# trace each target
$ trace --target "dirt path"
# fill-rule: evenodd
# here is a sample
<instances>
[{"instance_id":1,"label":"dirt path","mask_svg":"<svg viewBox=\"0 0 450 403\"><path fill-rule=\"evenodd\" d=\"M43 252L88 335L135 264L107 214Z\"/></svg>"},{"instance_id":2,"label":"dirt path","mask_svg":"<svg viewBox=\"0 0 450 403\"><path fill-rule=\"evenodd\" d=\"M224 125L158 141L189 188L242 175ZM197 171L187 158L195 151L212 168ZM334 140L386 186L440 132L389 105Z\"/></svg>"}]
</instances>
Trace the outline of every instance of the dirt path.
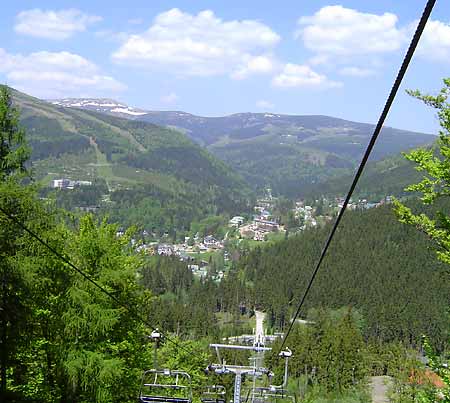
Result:
<instances>
[{"instance_id":1,"label":"dirt path","mask_svg":"<svg viewBox=\"0 0 450 403\"><path fill-rule=\"evenodd\" d=\"M389 386L390 388L391 378L388 376L375 376L371 378L371 382L370 384L372 392L372 403L389 403L388 394Z\"/></svg>"}]
</instances>

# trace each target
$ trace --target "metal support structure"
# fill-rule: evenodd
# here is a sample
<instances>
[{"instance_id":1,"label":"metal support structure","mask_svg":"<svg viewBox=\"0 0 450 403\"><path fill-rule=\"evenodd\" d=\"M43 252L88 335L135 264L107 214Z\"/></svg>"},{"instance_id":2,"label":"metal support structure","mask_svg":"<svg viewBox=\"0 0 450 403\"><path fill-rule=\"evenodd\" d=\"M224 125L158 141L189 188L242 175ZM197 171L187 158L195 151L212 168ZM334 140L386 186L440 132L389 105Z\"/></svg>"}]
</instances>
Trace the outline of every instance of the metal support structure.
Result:
<instances>
[{"instance_id":1,"label":"metal support structure","mask_svg":"<svg viewBox=\"0 0 450 403\"><path fill-rule=\"evenodd\" d=\"M288 362L293 353L287 348L279 353L280 356L285 358L285 363L283 383L280 385L269 385L269 387L256 387L256 379L264 375L268 376L270 383L273 373L263 366L264 360L264 352L273 350L265 345L268 339L264 331L263 324L264 314L257 311L257 323L256 330L253 336L245 338L253 341L253 345L219 344L210 344L210 347L215 349L218 362L217 364L211 364L207 369L213 371L217 374L234 374L235 377L234 382L233 403L241 403L242 376L247 375L253 377L252 386L245 402L247 403L250 396L251 398L251 403L258 403L262 400L282 398L292 398L285 389L288 383ZM256 354L250 358L253 362L252 366L233 365L229 365L221 358L220 349L227 349L248 351L252 351ZM240 339L237 336L235 340Z\"/></svg>"},{"instance_id":2,"label":"metal support structure","mask_svg":"<svg viewBox=\"0 0 450 403\"><path fill-rule=\"evenodd\" d=\"M233 403L240 403L241 401L242 375L247 375L255 378L270 373L267 369L261 366L256 366L256 361L253 366L231 365L227 364L221 357L220 353L220 349L246 350L246 351L251 350L258 354L267 351L271 351L271 348L264 347L260 345L248 346L221 344L210 344L210 347L215 349L219 363L215 364L211 364L207 369L212 370L217 374L235 374L233 399Z\"/></svg>"},{"instance_id":3,"label":"metal support structure","mask_svg":"<svg viewBox=\"0 0 450 403\"><path fill-rule=\"evenodd\" d=\"M279 386L274 386L272 385L270 386L276 389L283 389L287 387L288 381L288 365L289 359L292 355L292 351L288 348L286 346L285 350L281 351L279 355L280 356L285 358L285 366L283 384Z\"/></svg>"},{"instance_id":4,"label":"metal support structure","mask_svg":"<svg viewBox=\"0 0 450 403\"><path fill-rule=\"evenodd\" d=\"M234 403L240 403L241 389L242 380L242 376L241 372L236 372L235 375L234 389L233 400Z\"/></svg>"},{"instance_id":5,"label":"metal support structure","mask_svg":"<svg viewBox=\"0 0 450 403\"><path fill-rule=\"evenodd\" d=\"M258 346L260 345L248 346L240 345L220 344L210 344L210 347L215 348L217 353L219 348L229 349L250 350L257 352L264 351L271 351L272 349L268 347Z\"/></svg>"},{"instance_id":6,"label":"metal support structure","mask_svg":"<svg viewBox=\"0 0 450 403\"><path fill-rule=\"evenodd\" d=\"M154 344L153 360L154 362L153 364L155 369L158 369L157 350L158 350L161 338L161 334L157 328L155 329L154 329L149 337L150 338L151 338Z\"/></svg>"}]
</instances>

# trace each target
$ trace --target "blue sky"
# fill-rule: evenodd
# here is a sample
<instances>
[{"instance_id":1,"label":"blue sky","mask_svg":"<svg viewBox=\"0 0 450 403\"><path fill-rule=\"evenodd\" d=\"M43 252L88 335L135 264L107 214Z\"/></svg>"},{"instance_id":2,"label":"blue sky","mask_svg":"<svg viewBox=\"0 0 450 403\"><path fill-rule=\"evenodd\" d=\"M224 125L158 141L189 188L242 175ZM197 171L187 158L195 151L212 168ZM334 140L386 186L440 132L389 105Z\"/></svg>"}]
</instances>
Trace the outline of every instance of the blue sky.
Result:
<instances>
[{"instance_id":1,"label":"blue sky","mask_svg":"<svg viewBox=\"0 0 450 403\"><path fill-rule=\"evenodd\" d=\"M78 97L110 97L144 109L159 110L181 110L201 115L216 116L239 112L270 112L294 114L324 114L357 121L375 122L394 79L425 1L342 1L337 3L326 1L213 1L143 1L129 0L125 2L97 1L16 1L2 4L0 55L0 81L41 98ZM405 88L419 88L426 92L436 92L441 86L441 79L450 75L450 7L447 1L438 0L419 49L408 72L387 122L391 126L419 131L436 132L438 128L435 113L403 93Z\"/></svg>"}]
</instances>

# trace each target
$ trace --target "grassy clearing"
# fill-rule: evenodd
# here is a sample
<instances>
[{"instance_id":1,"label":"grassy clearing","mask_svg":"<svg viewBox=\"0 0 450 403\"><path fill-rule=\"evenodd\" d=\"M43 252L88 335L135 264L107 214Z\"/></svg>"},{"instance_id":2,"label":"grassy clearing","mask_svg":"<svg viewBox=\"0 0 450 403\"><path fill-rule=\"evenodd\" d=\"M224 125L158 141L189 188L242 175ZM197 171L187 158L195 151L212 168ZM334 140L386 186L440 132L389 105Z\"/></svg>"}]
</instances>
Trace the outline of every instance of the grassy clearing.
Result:
<instances>
[{"instance_id":1,"label":"grassy clearing","mask_svg":"<svg viewBox=\"0 0 450 403\"><path fill-rule=\"evenodd\" d=\"M96 170L92 165L96 160L96 154L92 151L88 151L81 154L64 154L57 158L49 158L33 162L33 167L34 177L45 186L48 186L53 179L62 178L66 178L76 180L93 180L97 175Z\"/></svg>"},{"instance_id":2,"label":"grassy clearing","mask_svg":"<svg viewBox=\"0 0 450 403\"><path fill-rule=\"evenodd\" d=\"M139 183L146 184L152 184L156 186L161 189L171 192L175 187L179 188L183 186L180 182L175 179L174 177L157 172L153 172L124 165L118 164L114 164L112 167L113 174L117 177L124 178L129 182Z\"/></svg>"},{"instance_id":3,"label":"grassy clearing","mask_svg":"<svg viewBox=\"0 0 450 403\"><path fill-rule=\"evenodd\" d=\"M92 144L95 150L96 156L96 161L97 161L95 165L97 171L97 175L102 178L108 183L108 188L109 186L109 182L110 182L115 179L115 177L113 173L111 165L107 160L106 155L103 154L99 149L96 143L92 141Z\"/></svg>"},{"instance_id":4,"label":"grassy clearing","mask_svg":"<svg viewBox=\"0 0 450 403\"><path fill-rule=\"evenodd\" d=\"M220 253L222 253L218 251L211 251L207 252L188 252L188 255L199 260L209 261L209 258Z\"/></svg>"}]
</instances>

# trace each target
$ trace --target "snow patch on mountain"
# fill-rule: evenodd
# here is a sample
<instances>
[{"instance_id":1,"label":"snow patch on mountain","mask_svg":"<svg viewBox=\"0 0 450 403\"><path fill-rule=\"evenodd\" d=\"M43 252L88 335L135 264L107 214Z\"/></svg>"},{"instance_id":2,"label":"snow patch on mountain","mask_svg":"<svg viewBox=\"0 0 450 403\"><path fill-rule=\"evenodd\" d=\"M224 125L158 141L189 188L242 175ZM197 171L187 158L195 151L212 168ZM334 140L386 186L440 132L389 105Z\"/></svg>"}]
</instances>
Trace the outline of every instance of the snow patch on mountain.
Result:
<instances>
[{"instance_id":1,"label":"snow patch on mountain","mask_svg":"<svg viewBox=\"0 0 450 403\"><path fill-rule=\"evenodd\" d=\"M64 99L48 100L51 104L64 107L71 107L82 108L101 112L105 112L110 114L119 116L124 115L138 116L145 115L147 112L140 109L134 108L122 103L109 99L81 98L82 99L74 98L66 98Z\"/></svg>"},{"instance_id":2,"label":"snow patch on mountain","mask_svg":"<svg viewBox=\"0 0 450 403\"><path fill-rule=\"evenodd\" d=\"M121 113L129 114L132 115L136 116L140 115L144 115L147 113L145 112L137 112L133 110L133 108L128 107L126 108L115 108L110 110L110 112Z\"/></svg>"}]
</instances>

